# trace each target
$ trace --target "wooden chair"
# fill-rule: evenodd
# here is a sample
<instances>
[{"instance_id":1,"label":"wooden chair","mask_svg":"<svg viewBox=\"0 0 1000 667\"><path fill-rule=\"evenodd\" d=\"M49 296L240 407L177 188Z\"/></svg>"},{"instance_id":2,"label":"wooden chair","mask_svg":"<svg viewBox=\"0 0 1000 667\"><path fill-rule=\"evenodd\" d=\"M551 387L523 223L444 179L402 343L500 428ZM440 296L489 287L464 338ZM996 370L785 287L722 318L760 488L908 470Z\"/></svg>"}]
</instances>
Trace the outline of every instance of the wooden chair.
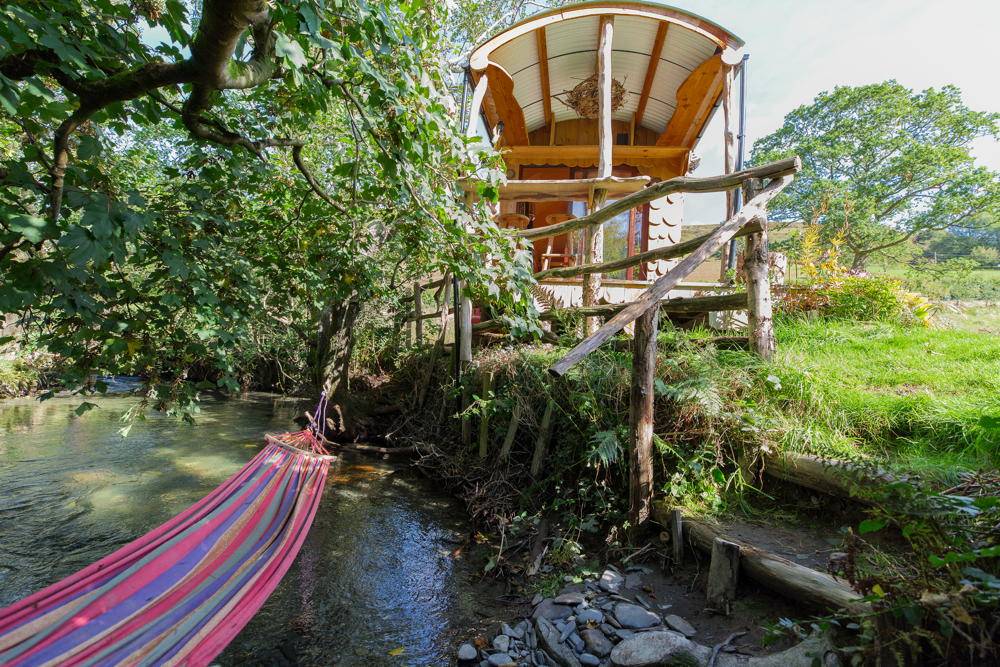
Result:
<instances>
[{"instance_id":1,"label":"wooden chair","mask_svg":"<svg viewBox=\"0 0 1000 667\"><path fill-rule=\"evenodd\" d=\"M560 253L553 253L554 240L559 237L547 237L546 249L542 256L542 270L548 270L549 268L571 266L575 264L575 257L570 250L564 246L564 251ZM561 223L575 218L576 216L566 213L553 213L545 217L546 226ZM568 244L568 238L565 234L559 236L565 239Z\"/></svg>"},{"instance_id":2,"label":"wooden chair","mask_svg":"<svg viewBox=\"0 0 1000 667\"><path fill-rule=\"evenodd\" d=\"M525 215L517 213L509 212L501 214L497 218L497 224L504 229L514 229L519 230L526 229L530 222L530 219Z\"/></svg>"}]
</instances>

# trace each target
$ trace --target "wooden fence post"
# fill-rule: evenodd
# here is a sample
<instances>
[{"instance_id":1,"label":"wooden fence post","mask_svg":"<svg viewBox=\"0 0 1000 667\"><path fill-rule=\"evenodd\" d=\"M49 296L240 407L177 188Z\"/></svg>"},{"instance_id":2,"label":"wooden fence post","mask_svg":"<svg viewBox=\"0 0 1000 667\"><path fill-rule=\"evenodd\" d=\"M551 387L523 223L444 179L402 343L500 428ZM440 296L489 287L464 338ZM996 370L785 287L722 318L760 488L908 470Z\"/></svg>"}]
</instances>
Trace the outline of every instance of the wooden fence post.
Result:
<instances>
[{"instance_id":1,"label":"wooden fence post","mask_svg":"<svg viewBox=\"0 0 1000 667\"><path fill-rule=\"evenodd\" d=\"M412 289L413 297L413 310L412 315L414 319L413 326L414 344L419 347L423 342L422 300L422 291L419 281L415 281Z\"/></svg>"},{"instance_id":2,"label":"wooden fence post","mask_svg":"<svg viewBox=\"0 0 1000 667\"><path fill-rule=\"evenodd\" d=\"M747 238L744 256L744 269L747 287L748 307L748 333L750 350L768 361L773 357L776 345L773 329L771 289L769 275L767 223L765 218L760 221L760 231L750 234ZM760 190L761 183L755 179L749 179L745 185L745 200L750 201Z\"/></svg>"},{"instance_id":3,"label":"wooden fence post","mask_svg":"<svg viewBox=\"0 0 1000 667\"><path fill-rule=\"evenodd\" d=\"M479 459L485 459L488 453L489 437L489 414L485 413L480 416L479 431ZM488 372L483 375L482 382L482 395L480 398L485 401L488 400L489 394L493 385L493 372Z\"/></svg>"},{"instance_id":4,"label":"wooden fence post","mask_svg":"<svg viewBox=\"0 0 1000 667\"><path fill-rule=\"evenodd\" d=\"M531 463L530 470L532 477L537 477L542 470L550 436L552 415L555 403L554 399L550 398L547 402L540 426Z\"/></svg>"},{"instance_id":5,"label":"wooden fence post","mask_svg":"<svg viewBox=\"0 0 1000 667\"><path fill-rule=\"evenodd\" d=\"M712 548L710 565L706 589L707 602L709 607L726 615L730 613L732 602L735 601L740 563L740 545L720 538L715 538Z\"/></svg>"},{"instance_id":6,"label":"wooden fence post","mask_svg":"<svg viewBox=\"0 0 1000 667\"><path fill-rule=\"evenodd\" d=\"M657 351L656 341L658 325L659 306L655 305L636 319L632 350L633 358L630 399L630 429L629 442L631 455L630 476L630 508L629 517L631 526L635 527L648 520L653 494L653 471L652 448L654 395L653 388Z\"/></svg>"}]
</instances>

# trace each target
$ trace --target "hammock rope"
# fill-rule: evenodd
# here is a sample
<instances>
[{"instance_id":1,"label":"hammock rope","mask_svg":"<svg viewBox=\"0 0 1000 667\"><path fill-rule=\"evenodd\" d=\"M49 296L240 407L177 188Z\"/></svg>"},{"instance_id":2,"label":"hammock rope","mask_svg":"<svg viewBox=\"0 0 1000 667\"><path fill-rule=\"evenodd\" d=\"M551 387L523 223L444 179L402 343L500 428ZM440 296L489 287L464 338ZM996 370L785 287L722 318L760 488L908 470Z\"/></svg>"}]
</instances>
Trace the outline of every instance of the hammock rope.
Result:
<instances>
[{"instance_id":1,"label":"hammock rope","mask_svg":"<svg viewBox=\"0 0 1000 667\"><path fill-rule=\"evenodd\" d=\"M332 457L324 446L316 421L303 431L266 437L266 446L250 462L202 500L155 529L69 577L0 610L0 665L207 665L231 641L260 608L288 570L301 547L318 508ZM316 412L318 420L325 416L325 393Z\"/></svg>"}]
</instances>

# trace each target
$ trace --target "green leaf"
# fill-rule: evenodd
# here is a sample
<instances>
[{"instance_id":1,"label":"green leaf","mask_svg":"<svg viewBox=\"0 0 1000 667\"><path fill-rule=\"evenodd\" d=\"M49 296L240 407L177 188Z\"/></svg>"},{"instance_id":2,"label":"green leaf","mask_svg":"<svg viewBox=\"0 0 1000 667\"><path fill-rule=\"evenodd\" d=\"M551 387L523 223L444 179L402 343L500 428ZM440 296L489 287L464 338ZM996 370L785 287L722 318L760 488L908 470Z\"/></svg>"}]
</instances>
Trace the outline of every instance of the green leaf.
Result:
<instances>
[{"instance_id":1,"label":"green leaf","mask_svg":"<svg viewBox=\"0 0 1000 667\"><path fill-rule=\"evenodd\" d=\"M102 146L99 140L92 136L87 135L83 135L80 140L77 152L78 157L86 160L94 157L100 154L102 150Z\"/></svg>"},{"instance_id":2,"label":"green leaf","mask_svg":"<svg viewBox=\"0 0 1000 667\"><path fill-rule=\"evenodd\" d=\"M96 404L88 402L82 402L74 411L77 416L81 416L86 413L93 409L98 407Z\"/></svg>"},{"instance_id":3,"label":"green leaf","mask_svg":"<svg viewBox=\"0 0 1000 667\"><path fill-rule=\"evenodd\" d=\"M861 535L872 533L881 530L886 526L888 522L884 520L870 519L866 519L859 524L858 531Z\"/></svg>"},{"instance_id":4,"label":"green leaf","mask_svg":"<svg viewBox=\"0 0 1000 667\"><path fill-rule=\"evenodd\" d=\"M307 63L306 56L298 42L290 38L283 33L277 31L276 36L275 50L276 54L283 58L290 64L296 68L303 68Z\"/></svg>"},{"instance_id":5,"label":"green leaf","mask_svg":"<svg viewBox=\"0 0 1000 667\"><path fill-rule=\"evenodd\" d=\"M14 215L7 221L7 225L12 232L19 234L25 239L31 243L39 243L46 238L51 238L49 234L49 223L48 219L37 216L27 215Z\"/></svg>"}]
</instances>

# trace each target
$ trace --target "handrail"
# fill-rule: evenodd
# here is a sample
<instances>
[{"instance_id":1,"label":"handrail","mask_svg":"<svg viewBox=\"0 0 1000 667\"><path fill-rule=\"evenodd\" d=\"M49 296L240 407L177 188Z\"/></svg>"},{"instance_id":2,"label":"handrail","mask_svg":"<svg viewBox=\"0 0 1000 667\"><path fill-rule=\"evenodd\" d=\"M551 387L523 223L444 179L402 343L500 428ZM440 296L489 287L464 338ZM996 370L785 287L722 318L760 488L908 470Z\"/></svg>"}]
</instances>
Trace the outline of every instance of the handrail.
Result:
<instances>
[{"instance_id":1,"label":"handrail","mask_svg":"<svg viewBox=\"0 0 1000 667\"><path fill-rule=\"evenodd\" d=\"M743 292L729 294L698 297L680 297L660 301L660 312L677 313L690 313L746 309L747 294ZM616 314L628 306L628 302L620 304L604 304L593 306L572 307L553 309L540 314L538 320L549 321L570 315L585 316L607 316ZM488 331L503 328L503 320L491 319L473 325L473 332Z\"/></svg>"},{"instance_id":2,"label":"handrail","mask_svg":"<svg viewBox=\"0 0 1000 667\"><path fill-rule=\"evenodd\" d=\"M565 267L559 267L534 273L534 279L539 280L550 278L562 278L595 273L606 273L639 265L643 262L681 257L695 250L709 238L710 234L705 234L677 244L652 249L624 258L601 263L596 263ZM761 231L760 222L754 221L737 232L736 237L741 237Z\"/></svg>"},{"instance_id":3,"label":"handrail","mask_svg":"<svg viewBox=\"0 0 1000 667\"><path fill-rule=\"evenodd\" d=\"M747 179L774 179L793 174L801 169L801 162L797 156L718 176L704 177L681 176L656 183L625 197L609 202L603 207L583 216L565 222L538 228L519 230L513 235L527 240L534 240L556 236L592 225L602 224L622 213L669 194L678 193L720 192L740 187Z\"/></svg>"},{"instance_id":4,"label":"handrail","mask_svg":"<svg viewBox=\"0 0 1000 667\"><path fill-rule=\"evenodd\" d=\"M659 278L641 295L549 368L549 373L561 377L575 364L605 341L655 305L684 278L733 237L741 228L765 215L767 203L779 194L793 180L789 174L772 181L738 213L714 230L697 250L680 261L675 267ZM801 167L798 158L793 158L790 162L795 172Z\"/></svg>"}]
</instances>

